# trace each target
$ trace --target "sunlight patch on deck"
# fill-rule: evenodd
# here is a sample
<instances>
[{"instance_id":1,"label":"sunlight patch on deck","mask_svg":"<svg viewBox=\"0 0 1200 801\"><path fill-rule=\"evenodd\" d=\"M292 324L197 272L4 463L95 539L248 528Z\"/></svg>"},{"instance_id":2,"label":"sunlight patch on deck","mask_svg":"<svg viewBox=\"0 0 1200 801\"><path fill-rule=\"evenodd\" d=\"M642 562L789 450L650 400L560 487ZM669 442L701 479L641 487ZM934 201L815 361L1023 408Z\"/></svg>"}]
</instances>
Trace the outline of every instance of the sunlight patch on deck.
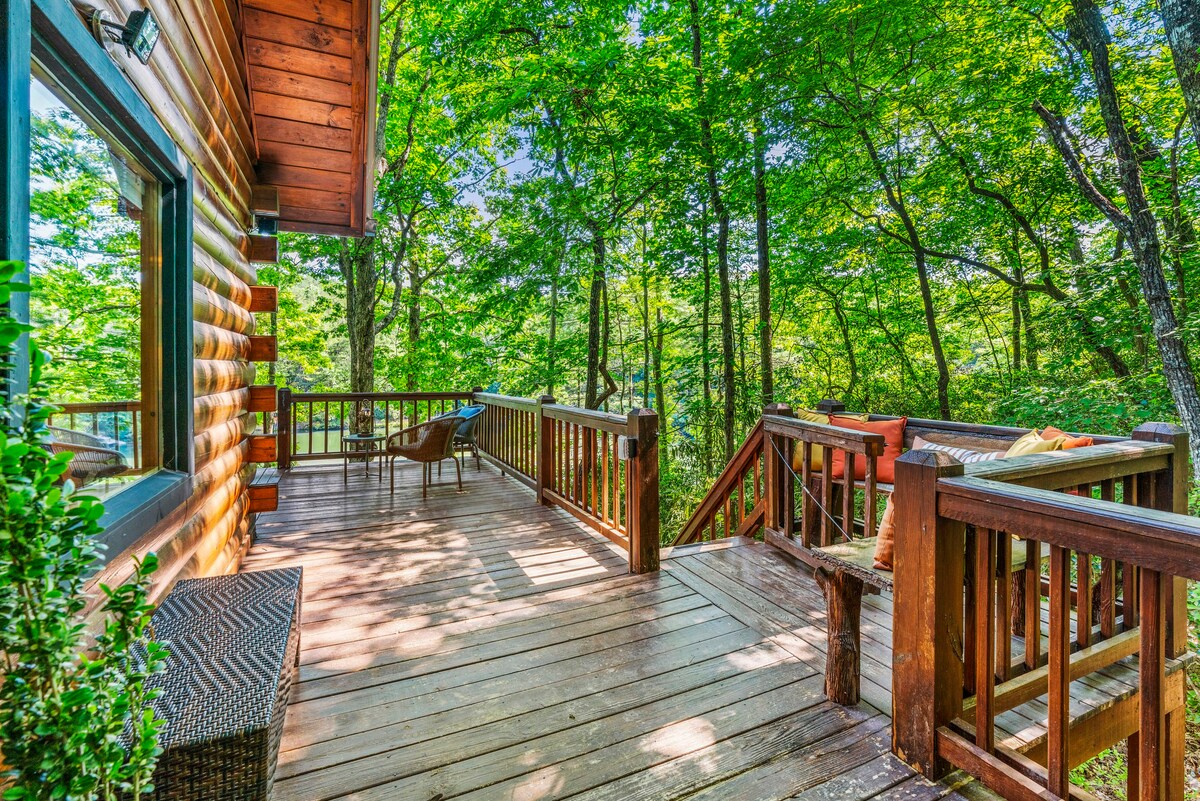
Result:
<instances>
[{"instance_id":1,"label":"sunlight patch on deck","mask_svg":"<svg viewBox=\"0 0 1200 801\"><path fill-rule=\"evenodd\" d=\"M520 568L533 585L538 586L562 580L564 573L574 577L580 577L607 573L608 569L583 548L573 547L557 551L553 561L548 563L543 549L523 550L512 550L508 552L516 566Z\"/></svg>"}]
</instances>

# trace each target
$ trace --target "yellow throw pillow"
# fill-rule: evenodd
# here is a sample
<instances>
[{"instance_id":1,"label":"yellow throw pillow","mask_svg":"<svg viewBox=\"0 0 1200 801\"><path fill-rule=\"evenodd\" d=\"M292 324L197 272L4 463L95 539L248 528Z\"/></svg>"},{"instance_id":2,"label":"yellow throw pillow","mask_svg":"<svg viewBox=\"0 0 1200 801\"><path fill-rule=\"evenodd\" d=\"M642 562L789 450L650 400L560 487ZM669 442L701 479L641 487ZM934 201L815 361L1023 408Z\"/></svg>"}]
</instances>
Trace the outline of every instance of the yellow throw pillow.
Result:
<instances>
[{"instance_id":1,"label":"yellow throw pillow","mask_svg":"<svg viewBox=\"0 0 1200 801\"><path fill-rule=\"evenodd\" d=\"M1005 454L1005 458L1061 450L1066 441L1066 437L1056 437L1049 439L1043 439L1038 430L1034 429L1014 442Z\"/></svg>"},{"instance_id":2,"label":"yellow throw pillow","mask_svg":"<svg viewBox=\"0 0 1200 801\"><path fill-rule=\"evenodd\" d=\"M798 409L793 411L794 418L802 421L829 425L831 422L831 414L810 410ZM816 472L822 470L824 448L814 444L811 452L810 467L811 471ZM792 468L797 475L802 474L802 461L803 449L801 444L797 442L794 450ZM845 417L860 422L866 422L869 418L869 414L857 414L835 413L832 417Z\"/></svg>"}]
</instances>

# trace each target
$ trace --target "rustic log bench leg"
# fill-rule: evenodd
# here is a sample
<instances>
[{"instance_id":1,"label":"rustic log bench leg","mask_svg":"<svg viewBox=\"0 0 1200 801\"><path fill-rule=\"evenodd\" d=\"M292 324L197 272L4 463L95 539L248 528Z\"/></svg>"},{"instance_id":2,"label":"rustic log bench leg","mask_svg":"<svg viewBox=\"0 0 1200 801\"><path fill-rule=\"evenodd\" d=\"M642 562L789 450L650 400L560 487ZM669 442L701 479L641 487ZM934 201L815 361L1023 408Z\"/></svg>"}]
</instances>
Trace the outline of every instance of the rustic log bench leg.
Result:
<instances>
[{"instance_id":1,"label":"rustic log bench leg","mask_svg":"<svg viewBox=\"0 0 1200 801\"><path fill-rule=\"evenodd\" d=\"M830 571L824 568L817 568L815 575L825 597L827 608L827 660L825 676L825 694L830 701L847 706L857 705L860 699L860 623L861 601L864 588L863 580L845 571Z\"/></svg>"}]
</instances>

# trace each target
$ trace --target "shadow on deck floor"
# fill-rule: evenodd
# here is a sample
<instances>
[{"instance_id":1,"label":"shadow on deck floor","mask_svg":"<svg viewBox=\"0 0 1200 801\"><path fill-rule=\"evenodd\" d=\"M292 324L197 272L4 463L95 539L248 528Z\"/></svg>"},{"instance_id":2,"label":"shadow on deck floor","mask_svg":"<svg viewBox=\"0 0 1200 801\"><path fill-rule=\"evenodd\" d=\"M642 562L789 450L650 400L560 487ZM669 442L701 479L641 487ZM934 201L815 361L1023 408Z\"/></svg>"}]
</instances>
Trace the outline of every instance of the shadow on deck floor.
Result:
<instances>
[{"instance_id":1,"label":"shadow on deck floor","mask_svg":"<svg viewBox=\"0 0 1200 801\"><path fill-rule=\"evenodd\" d=\"M455 492L452 468L421 502L419 468L408 463L398 471L396 495L358 466L345 486L340 466L296 468L282 479L280 510L257 518L257 539L243 570L302 565L305 573L300 675L287 716L274 793L276 801L346 798L405 801L589 799L668 801L672 799L929 799L961 795L916 775L889 753L890 661L890 613L869 601L864 611L863 704L852 710L829 704L823 697L824 608L816 583L772 548L750 545L667 559L658 575L629 576L624 555L562 511L535 505L532 493L489 467L464 470L464 494ZM974 797L977 785L958 789Z\"/></svg>"}]
</instances>

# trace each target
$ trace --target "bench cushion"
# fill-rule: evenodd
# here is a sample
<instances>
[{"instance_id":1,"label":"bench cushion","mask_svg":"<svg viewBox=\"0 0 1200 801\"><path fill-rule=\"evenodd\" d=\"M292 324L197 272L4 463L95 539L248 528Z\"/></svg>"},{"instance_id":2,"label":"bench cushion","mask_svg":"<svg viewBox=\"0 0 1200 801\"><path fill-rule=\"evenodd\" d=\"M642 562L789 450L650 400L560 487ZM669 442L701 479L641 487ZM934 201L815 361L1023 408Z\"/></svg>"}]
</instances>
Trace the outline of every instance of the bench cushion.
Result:
<instances>
[{"instance_id":1,"label":"bench cushion","mask_svg":"<svg viewBox=\"0 0 1200 801\"><path fill-rule=\"evenodd\" d=\"M876 461L876 480L885 483L893 483L895 462L903 452L904 430L907 418L865 422L860 422L849 419L839 419L834 424L831 416L831 423L841 427L862 432L880 434L886 439L883 452ZM843 478L845 457L843 452L835 449L832 455L832 469L834 478ZM853 480L865 479L866 459L855 459Z\"/></svg>"}]
</instances>

